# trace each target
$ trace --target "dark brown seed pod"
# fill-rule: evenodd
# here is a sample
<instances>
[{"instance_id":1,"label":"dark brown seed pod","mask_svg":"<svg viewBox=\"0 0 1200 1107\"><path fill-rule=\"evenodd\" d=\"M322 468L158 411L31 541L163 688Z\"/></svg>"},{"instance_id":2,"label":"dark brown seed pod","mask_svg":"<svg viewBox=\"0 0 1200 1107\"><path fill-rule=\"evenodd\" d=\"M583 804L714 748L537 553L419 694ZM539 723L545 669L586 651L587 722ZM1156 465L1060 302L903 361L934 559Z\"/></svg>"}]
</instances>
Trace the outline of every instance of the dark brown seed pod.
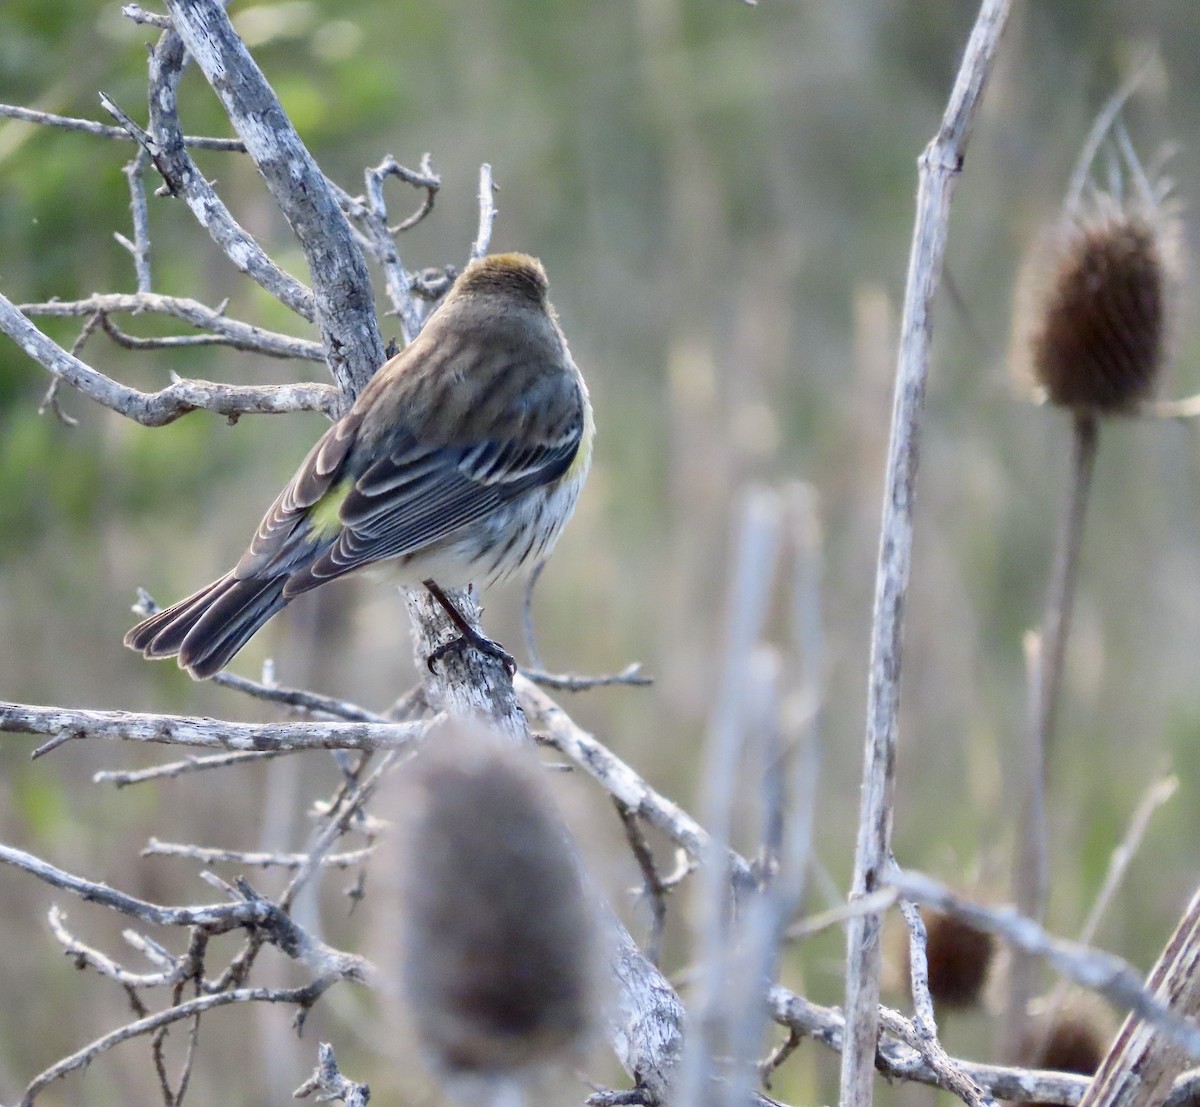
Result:
<instances>
[{"instance_id":1,"label":"dark brown seed pod","mask_svg":"<svg viewBox=\"0 0 1200 1107\"><path fill-rule=\"evenodd\" d=\"M1116 1020L1107 1005L1091 993L1080 993L1062 1003L1057 1010L1045 1013L1034 1019L1021 1046L1021 1064L1027 1067L1089 1075L1093 1075L1106 1054L1116 1030Z\"/></svg>"},{"instance_id":2,"label":"dark brown seed pod","mask_svg":"<svg viewBox=\"0 0 1200 1107\"><path fill-rule=\"evenodd\" d=\"M975 929L957 917L927 908L921 908L927 934L926 948L930 994L936 1005L945 1008L966 1008L979 1003L987 981L996 945L991 934Z\"/></svg>"},{"instance_id":3,"label":"dark brown seed pod","mask_svg":"<svg viewBox=\"0 0 1200 1107\"><path fill-rule=\"evenodd\" d=\"M414 766L413 810L400 889L405 920L404 981L407 998L424 1048L439 1070L449 1076L500 1078L549 1062L567 1060L587 1029L592 1011L596 943L590 904L581 884L578 864L536 758L527 751L504 745L489 733L466 732L460 727L434 733Z\"/></svg>"},{"instance_id":4,"label":"dark brown seed pod","mask_svg":"<svg viewBox=\"0 0 1200 1107\"><path fill-rule=\"evenodd\" d=\"M1046 245L1022 309L1026 316L1029 367L1036 387L1050 403L1076 411L1109 414L1130 412L1153 392L1165 358L1172 279L1166 221L1134 211L1123 211L1109 201L1097 213L1067 223Z\"/></svg>"}]
</instances>

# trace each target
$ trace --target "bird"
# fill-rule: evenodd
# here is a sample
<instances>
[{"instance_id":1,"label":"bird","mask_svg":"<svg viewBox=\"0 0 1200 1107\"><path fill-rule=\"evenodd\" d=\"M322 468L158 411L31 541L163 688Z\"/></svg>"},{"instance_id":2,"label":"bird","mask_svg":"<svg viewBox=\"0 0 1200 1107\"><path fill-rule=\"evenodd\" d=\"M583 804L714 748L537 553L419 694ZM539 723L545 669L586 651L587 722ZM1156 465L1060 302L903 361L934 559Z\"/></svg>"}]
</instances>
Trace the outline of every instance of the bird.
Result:
<instances>
[{"instance_id":1,"label":"bird","mask_svg":"<svg viewBox=\"0 0 1200 1107\"><path fill-rule=\"evenodd\" d=\"M572 513L590 465L594 423L588 391L550 301L547 275L539 259L516 252L487 255L468 264L412 343L378 369L349 409L318 440L261 520L250 545L233 569L192 595L142 620L125 635L124 644L151 659L177 657L178 665L198 681L219 672L264 624L300 594L357 570L385 567L395 584L426 587L447 611L461 635L447 646L470 645L498 656L512 672L516 667L508 653L470 626L443 590L495 583L547 557Z\"/></svg>"}]
</instances>

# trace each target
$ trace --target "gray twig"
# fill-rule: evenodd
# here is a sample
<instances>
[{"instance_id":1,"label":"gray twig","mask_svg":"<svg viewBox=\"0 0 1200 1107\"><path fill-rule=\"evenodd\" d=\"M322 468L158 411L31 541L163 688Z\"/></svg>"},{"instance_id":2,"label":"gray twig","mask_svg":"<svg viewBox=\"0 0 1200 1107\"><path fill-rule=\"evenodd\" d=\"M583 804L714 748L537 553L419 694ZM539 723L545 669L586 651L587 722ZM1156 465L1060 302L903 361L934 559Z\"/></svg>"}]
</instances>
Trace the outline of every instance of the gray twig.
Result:
<instances>
[{"instance_id":1,"label":"gray twig","mask_svg":"<svg viewBox=\"0 0 1200 1107\"><path fill-rule=\"evenodd\" d=\"M192 411L205 410L233 418L248 414L278 414L305 410L328 412L338 404L338 393L328 385L308 384L241 386L198 380L179 380L155 392L147 393L114 381L69 353L43 333L10 301L0 293L0 329L21 346L25 353L52 373L97 402L145 426L162 426Z\"/></svg>"},{"instance_id":2,"label":"gray twig","mask_svg":"<svg viewBox=\"0 0 1200 1107\"><path fill-rule=\"evenodd\" d=\"M953 188L964 161L971 129L1009 12L1010 0L983 0L938 132L920 158L917 208L906 286L885 487L873 615L862 795L851 896L858 897L876 890L887 862L891 841L898 725L904 603L910 574L919 435L933 332L932 311L941 276ZM850 1032L842 1059L841 1107L869 1107L872 1097L881 957L879 915L854 918L848 930L845 1004Z\"/></svg>"},{"instance_id":3,"label":"gray twig","mask_svg":"<svg viewBox=\"0 0 1200 1107\"><path fill-rule=\"evenodd\" d=\"M218 863L228 863L261 868L279 868L296 870L311 863L310 855L306 853L286 853L258 851L229 850L198 846L193 844L164 842L152 837L141 851L141 856L157 856L186 858L207 865ZM374 851L373 846L320 857L318 863L321 867L344 869L363 862L369 858Z\"/></svg>"},{"instance_id":4,"label":"gray twig","mask_svg":"<svg viewBox=\"0 0 1200 1107\"><path fill-rule=\"evenodd\" d=\"M1099 992L1119 1007L1130 1011L1150 1025L1159 1033L1195 1057L1200 1059L1200 1029L1171 1008L1149 988L1143 986L1140 974L1122 959L1112 954L1048 934L1040 925L1009 908L986 907L967 900L924 874L900 870L893 865L884 874L884 878L895 886L903 897L955 915L977 929L993 933L1018 949L1044 957L1054 969L1080 985ZM1189 911L1192 929L1200 934L1200 898L1198 894ZM1193 960L1200 957L1199 945L1189 953Z\"/></svg>"},{"instance_id":5,"label":"gray twig","mask_svg":"<svg viewBox=\"0 0 1200 1107\"><path fill-rule=\"evenodd\" d=\"M471 249L471 259L480 259L488 253L494 224L497 214L495 202L495 194L499 187L494 181L491 164L483 163L480 168L478 197L479 203L479 219L477 235Z\"/></svg>"},{"instance_id":6,"label":"gray twig","mask_svg":"<svg viewBox=\"0 0 1200 1107\"><path fill-rule=\"evenodd\" d=\"M153 743L235 751L276 752L309 749L352 749L369 750L403 748L421 740L430 722L370 723L336 721L305 721L274 723L244 723L196 717L61 708L0 702L0 733L39 734L69 740L98 739Z\"/></svg>"},{"instance_id":7,"label":"gray twig","mask_svg":"<svg viewBox=\"0 0 1200 1107\"><path fill-rule=\"evenodd\" d=\"M319 275L314 297L316 321L322 335L329 365L345 397L355 397L385 359L374 308L365 259L345 217L322 172L300 138L258 66L234 30L220 0L166 0L175 30L216 93L303 250L311 272Z\"/></svg>"},{"instance_id":8,"label":"gray twig","mask_svg":"<svg viewBox=\"0 0 1200 1107\"><path fill-rule=\"evenodd\" d=\"M151 292L150 244L148 212L144 184L144 172L149 160L146 150L142 147L124 169L129 185L131 197L130 204L134 236L132 241L119 234L116 235L117 241L129 251L134 261L137 289L139 293Z\"/></svg>"},{"instance_id":9,"label":"gray twig","mask_svg":"<svg viewBox=\"0 0 1200 1107\"><path fill-rule=\"evenodd\" d=\"M19 106L0 103L0 116L40 125L81 132L104 138L127 141L135 139L126 128L101 123L81 118L69 117ZM185 146L196 149L244 153L246 148L240 139L183 135L182 140Z\"/></svg>"},{"instance_id":10,"label":"gray twig","mask_svg":"<svg viewBox=\"0 0 1200 1107\"><path fill-rule=\"evenodd\" d=\"M267 330L229 317L220 308L214 309L193 299L144 292L99 294L76 301L55 300L17 305L18 310L28 316L68 317L73 316L102 317L117 314L143 315L148 313L166 315L179 319L200 330L209 331L230 347L271 357L323 361L323 352L319 343ZM77 356L81 349L73 346L71 352ZM93 327L100 325L99 317Z\"/></svg>"},{"instance_id":11,"label":"gray twig","mask_svg":"<svg viewBox=\"0 0 1200 1107\"><path fill-rule=\"evenodd\" d=\"M928 1065L941 1076L944 1085L971 1107L988 1107L994 1100L949 1057L939 1039L933 1003L929 988L927 953L927 933L917 905L901 899L900 908L909 930L910 967L911 987L914 1005L913 1026L915 1030L915 1040L908 1043L920 1052Z\"/></svg>"},{"instance_id":12,"label":"gray twig","mask_svg":"<svg viewBox=\"0 0 1200 1107\"><path fill-rule=\"evenodd\" d=\"M235 267L300 316L311 323L317 315L313 292L275 263L255 240L236 220L191 158L178 119L177 92L186 57L183 42L173 29L163 33L149 58L149 133L153 138L147 149L169 195L182 197L197 221Z\"/></svg>"},{"instance_id":13,"label":"gray twig","mask_svg":"<svg viewBox=\"0 0 1200 1107\"><path fill-rule=\"evenodd\" d=\"M367 1085L350 1081L341 1074L332 1047L327 1043L320 1043L318 1064L313 1073L293 1094L293 1098L305 1098L315 1093L318 1102L341 1100L348 1107L366 1107L371 1094Z\"/></svg>"}]
</instances>

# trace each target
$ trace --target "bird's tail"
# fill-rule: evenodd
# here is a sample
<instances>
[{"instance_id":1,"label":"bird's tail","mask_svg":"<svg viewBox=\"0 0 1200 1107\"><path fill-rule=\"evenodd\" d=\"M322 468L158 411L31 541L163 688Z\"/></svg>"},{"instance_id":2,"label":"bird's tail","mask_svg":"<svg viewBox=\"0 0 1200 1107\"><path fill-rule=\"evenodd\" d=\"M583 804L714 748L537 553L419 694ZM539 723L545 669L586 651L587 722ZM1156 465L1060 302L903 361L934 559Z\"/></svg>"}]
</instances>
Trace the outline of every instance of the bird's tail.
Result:
<instances>
[{"instance_id":1,"label":"bird's tail","mask_svg":"<svg viewBox=\"0 0 1200 1107\"><path fill-rule=\"evenodd\" d=\"M289 602L282 596L287 575L262 578L239 579L231 572L189 597L153 615L131 629L125 636L125 645L142 653L146 658L163 658L178 655L178 664L197 679L209 677L223 668L257 630Z\"/></svg>"}]
</instances>

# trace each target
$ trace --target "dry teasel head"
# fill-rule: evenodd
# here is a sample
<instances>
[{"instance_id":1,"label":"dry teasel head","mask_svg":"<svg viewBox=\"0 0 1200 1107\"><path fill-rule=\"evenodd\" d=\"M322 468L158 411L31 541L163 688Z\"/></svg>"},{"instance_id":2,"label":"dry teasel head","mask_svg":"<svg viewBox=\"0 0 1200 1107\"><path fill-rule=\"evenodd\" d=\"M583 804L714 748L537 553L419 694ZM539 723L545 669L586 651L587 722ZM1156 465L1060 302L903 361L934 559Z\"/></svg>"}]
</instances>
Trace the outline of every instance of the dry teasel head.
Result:
<instances>
[{"instance_id":1,"label":"dry teasel head","mask_svg":"<svg viewBox=\"0 0 1200 1107\"><path fill-rule=\"evenodd\" d=\"M995 942L992 935L974 928L956 916L928 908L921 908L926 928L926 953L930 996L940 1008L961 1009L973 1006L980 1001L988 978L995 950Z\"/></svg>"},{"instance_id":2,"label":"dry teasel head","mask_svg":"<svg viewBox=\"0 0 1200 1107\"><path fill-rule=\"evenodd\" d=\"M1032 1020L1021 1046L1020 1063L1025 1066L1092 1076L1105 1056L1117 1029L1116 1020L1110 1008L1093 993L1077 992L1063 1000L1055 1009L1038 1012Z\"/></svg>"},{"instance_id":3,"label":"dry teasel head","mask_svg":"<svg viewBox=\"0 0 1200 1107\"><path fill-rule=\"evenodd\" d=\"M412 767L409 822L400 884L404 917L404 990L425 1052L444 1077L503 1081L552 1062L569 1060L589 1027L594 1005L597 945L591 904L582 885L579 865L536 758L528 751L508 745L485 729L454 724L432 734Z\"/></svg>"},{"instance_id":4,"label":"dry teasel head","mask_svg":"<svg viewBox=\"0 0 1200 1107\"><path fill-rule=\"evenodd\" d=\"M1169 330L1178 283L1177 221L1162 184L1152 186L1126 141L1123 151L1133 186L1110 192L1093 191L1088 200L1072 199L1058 224L1046 235L1022 275L1017 307L1015 352L1019 375L1030 381L1040 399L1079 414L1101 415L1130 413L1153 394L1167 356Z\"/></svg>"}]
</instances>

